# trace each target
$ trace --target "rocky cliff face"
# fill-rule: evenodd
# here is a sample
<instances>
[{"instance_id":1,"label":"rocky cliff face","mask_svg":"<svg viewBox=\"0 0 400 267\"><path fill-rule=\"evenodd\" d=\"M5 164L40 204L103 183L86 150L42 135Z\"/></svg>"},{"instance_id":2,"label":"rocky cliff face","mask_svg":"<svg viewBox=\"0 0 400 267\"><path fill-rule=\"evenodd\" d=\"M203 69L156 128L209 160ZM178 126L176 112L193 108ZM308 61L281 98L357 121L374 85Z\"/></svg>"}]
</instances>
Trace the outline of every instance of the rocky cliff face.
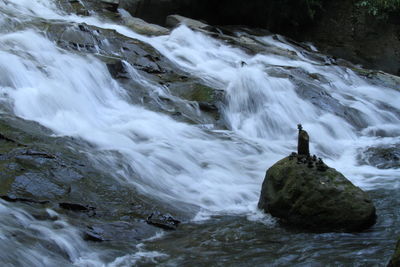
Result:
<instances>
[{"instance_id":1,"label":"rocky cliff face","mask_svg":"<svg viewBox=\"0 0 400 267\"><path fill-rule=\"evenodd\" d=\"M339 1L328 1L324 9L313 24L303 32L296 33L295 37L304 41L312 41L324 52L353 62L361 64L366 68L382 70L400 76L400 23L393 17L387 20L379 19L368 14L364 9L360 8L355 5L355 0L349 1L341 0Z\"/></svg>"},{"instance_id":2,"label":"rocky cliff face","mask_svg":"<svg viewBox=\"0 0 400 267\"><path fill-rule=\"evenodd\" d=\"M361 64L366 68L382 70L396 75L400 75L400 23L394 19L380 20L370 15L364 10L355 5L356 0L325 1L323 7L316 15L312 22L301 4L289 10L276 1L255 0L250 2L239 0L222 0L218 1L204 0L121 0L121 7L126 9L133 15L158 24L164 24L166 16L172 14L178 14L197 19L205 20L211 24L224 25L232 24L266 28L276 33L280 33L302 41L309 41L315 43L320 50L333 56L345 59L357 64Z\"/></svg>"}]
</instances>

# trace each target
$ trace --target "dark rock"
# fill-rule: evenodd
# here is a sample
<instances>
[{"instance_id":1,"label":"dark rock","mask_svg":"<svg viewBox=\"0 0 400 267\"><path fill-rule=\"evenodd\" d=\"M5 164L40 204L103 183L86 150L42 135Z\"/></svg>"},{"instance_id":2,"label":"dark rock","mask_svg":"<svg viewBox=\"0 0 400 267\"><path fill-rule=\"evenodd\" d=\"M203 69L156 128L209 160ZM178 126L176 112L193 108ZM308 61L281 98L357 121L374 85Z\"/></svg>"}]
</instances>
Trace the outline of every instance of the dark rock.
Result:
<instances>
[{"instance_id":1,"label":"dark rock","mask_svg":"<svg viewBox=\"0 0 400 267\"><path fill-rule=\"evenodd\" d=\"M20 198L16 197L4 196L0 196L0 198L6 201L11 202L24 202L28 203L43 204L47 204L51 202L47 201L39 201L32 199Z\"/></svg>"},{"instance_id":2,"label":"dark rock","mask_svg":"<svg viewBox=\"0 0 400 267\"><path fill-rule=\"evenodd\" d=\"M312 161L308 161L307 166L309 168L313 168L314 166L313 162Z\"/></svg>"},{"instance_id":3,"label":"dark rock","mask_svg":"<svg viewBox=\"0 0 400 267\"><path fill-rule=\"evenodd\" d=\"M109 219L117 219L121 217L145 219L153 208L154 203L147 201L148 204L144 204L146 197L137 195L135 188L121 184L93 167L93 162L88 162L82 154L72 152L69 148L74 147L85 150L85 143L74 144L75 140L66 138L49 138L47 133L41 133L43 129L38 125L25 121L21 124L17 123L18 128L10 127L14 122L7 121L7 126L0 118L0 126L1 134L13 141L9 141L0 138L0 194L1 198L8 201L43 204L50 204L67 203L60 205L70 210L81 210L81 215L71 213L71 216L80 216L87 217L93 216L96 211L96 218L105 216ZM132 210L131 206L125 203L141 203L140 208ZM36 133L27 133L23 131L24 127ZM91 203L96 203L96 210L90 208ZM21 144L20 141L28 142L30 145ZM81 203L89 203L89 207ZM78 202L78 206L73 205ZM37 147L41 147L40 151Z\"/></svg>"},{"instance_id":4,"label":"dark rock","mask_svg":"<svg viewBox=\"0 0 400 267\"><path fill-rule=\"evenodd\" d=\"M200 10L206 11L205 10L204 0L189 0L191 1L183 0L165 0L161 1L137 0L121 0L120 7L126 10L132 14L132 16L141 18L152 23L155 23L159 25L164 25L167 16L173 14L179 14L184 15L190 17L195 17L194 15Z\"/></svg>"},{"instance_id":5,"label":"dark rock","mask_svg":"<svg viewBox=\"0 0 400 267\"><path fill-rule=\"evenodd\" d=\"M289 156L289 160L294 160L292 159L297 158L297 153L296 152L292 152Z\"/></svg>"},{"instance_id":6,"label":"dark rock","mask_svg":"<svg viewBox=\"0 0 400 267\"><path fill-rule=\"evenodd\" d=\"M55 156L48 153L42 151L38 151L30 149L27 149L24 153L23 151L23 155L34 156L38 156L42 158L50 159L54 159L56 158Z\"/></svg>"},{"instance_id":7,"label":"dark rock","mask_svg":"<svg viewBox=\"0 0 400 267\"><path fill-rule=\"evenodd\" d=\"M158 212L154 212L156 213L153 213L148 217L146 221L147 223L166 230L176 230L178 226L180 223L180 221L175 219L171 216L169 215L165 215Z\"/></svg>"},{"instance_id":8,"label":"dark rock","mask_svg":"<svg viewBox=\"0 0 400 267\"><path fill-rule=\"evenodd\" d=\"M129 78L129 76L123 62L121 60L117 59L113 62L107 63L106 65L111 75L114 79L122 78L125 79Z\"/></svg>"},{"instance_id":9,"label":"dark rock","mask_svg":"<svg viewBox=\"0 0 400 267\"><path fill-rule=\"evenodd\" d=\"M302 130L302 127L300 123L298 126L299 133L298 134L298 155L303 155L308 156L310 155L309 150L309 138L308 133L304 130Z\"/></svg>"},{"instance_id":10,"label":"dark rock","mask_svg":"<svg viewBox=\"0 0 400 267\"><path fill-rule=\"evenodd\" d=\"M17 196L15 197L21 196L24 198L29 198L41 200L42 199L55 199L60 198L67 193L67 186L51 181L47 178L45 173L35 172L27 172L23 174L16 176L11 185L7 195L11 197Z\"/></svg>"},{"instance_id":11,"label":"dark rock","mask_svg":"<svg viewBox=\"0 0 400 267\"><path fill-rule=\"evenodd\" d=\"M107 10L114 12L116 12L119 6L119 4L120 0L100 0L100 1Z\"/></svg>"},{"instance_id":12,"label":"dark rock","mask_svg":"<svg viewBox=\"0 0 400 267\"><path fill-rule=\"evenodd\" d=\"M91 229L88 230L90 231L86 231L83 235L83 239L86 241L99 242L107 241L102 236L95 232Z\"/></svg>"},{"instance_id":13,"label":"dark rock","mask_svg":"<svg viewBox=\"0 0 400 267\"><path fill-rule=\"evenodd\" d=\"M338 0L340 1L324 1L324 7L321 13L315 21L302 31L294 33L298 39L312 41L322 52L360 64L367 68L373 69L377 69L397 75L399 75L400 43L398 36L400 25L384 19L379 19L375 16L371 16L368 12L367 8L361 8L356 5L356 1Z\"/></svg>"},{"instance_id":14,"label":"dark rock","mask_svg":"<svg viewBox=\"0 0 400 267\"><path fill-rule=\"evenodd\" d=\"M64 209L73 211L86 212L91 211L97 208L94 207L91 207L86 205L86 206L80 204L70 203L59 203L59 207Z\"/></svg>"},{"instance_id":15,"label":"dark rock","mask_svg":"<svg viewBox=\"0 0 400 267\"><path fill-rule=\"evenodd\" d=\"M304 164L296 164L296 162L288 158L284 158L275 164L267 171L265 179L263 183L258 207L276 217L280 218L282 222L288 224L315 231L360 231L369 227L374 224L376 219L375 208L371 200L367 194L359 188L355 186L340 173L334 169L329 167L323 172L319 171L314 168L309 168Z\"/></svg>"},{"instance_id":16,"label":"dark rock","mask_svg":"<svg viewBox=\"0 0 400 267\"><path fill-rule=\"evenodd\" d=\"M18 143L16 141L7 137L0 133L0 139L3 140L14 143Z\"/></svg>"},{"instance_id":17,"label":"dark rock","mask_svg":"<svg viewBox=\"0 0 400 267\"><path fill-rule=\"evenodd\" d=\"M87 227L86 231L84 233L84 239L90 241L98 242L109 241L128 242L132 242L139 241L145 238L148 238L154 235L155 233L154 227L152 227L143 222L124 222L121 221L117 222L99 224L95 224Z\"/></svg>"},{"instance_id":18,"label":"dark rock","mask_svg":"<svg viewBox=\"0 0 400 267\"><path fill-rule=\"evenodd\" d=\"M329 167L323 162L321 158L319 158L316 164L317 170L320 171L325 171L329 169Z\"/></svg>"}]
</instances>

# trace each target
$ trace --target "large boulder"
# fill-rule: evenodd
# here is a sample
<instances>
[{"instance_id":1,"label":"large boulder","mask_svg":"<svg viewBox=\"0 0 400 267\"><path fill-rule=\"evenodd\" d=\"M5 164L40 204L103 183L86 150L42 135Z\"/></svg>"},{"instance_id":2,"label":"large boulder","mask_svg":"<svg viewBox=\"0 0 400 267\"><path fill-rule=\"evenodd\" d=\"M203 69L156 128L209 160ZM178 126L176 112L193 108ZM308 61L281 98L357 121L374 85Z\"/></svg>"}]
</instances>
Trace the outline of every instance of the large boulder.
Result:
<instances>
[{"instance_id":1,"label":"large boulder","mask_svg":"<svg viewBox=\"0 0 400 267\"><path fill-rule=\"evenodd\" d=\"M367 194L359 188L354 185L340 173L334 169L327 166L321 162L308 160L294 156L290 156L279 161L268 170L263 184L258 207L276 217L280 218L282 222L299 227L316 231L342 231L346 232L359 231L367 228L374 224L376 219L375 208L371 200Z\"/></svg>"}]
</instances>

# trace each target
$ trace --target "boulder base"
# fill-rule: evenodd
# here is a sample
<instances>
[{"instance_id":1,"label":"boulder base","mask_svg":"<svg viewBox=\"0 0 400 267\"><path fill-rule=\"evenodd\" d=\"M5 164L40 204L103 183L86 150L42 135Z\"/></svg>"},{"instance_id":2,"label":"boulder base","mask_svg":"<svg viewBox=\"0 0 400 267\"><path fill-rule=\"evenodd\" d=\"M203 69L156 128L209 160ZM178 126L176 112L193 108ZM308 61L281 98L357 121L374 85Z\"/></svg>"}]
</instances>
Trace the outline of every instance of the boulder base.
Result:
<instances>
[{"instance_id":1,"label":"boulder base","mask_svg":"<svg viewBox=\"0 0 400 267\"><path fill-rule=\"evenodd\" d=\"M354 185L335 169L327 167L325 171L321 171L311 164L305 164L297 160L297 157L286 157L275 164L267 171L265 179L263 183L258 207L276 217L280 218L284 223L315 231L342 231L347 232L356 231L360 231L369 227L374 224L376 219L375 208L371 200L367 194L359 188Z\"/></svg>"}]
</instances>

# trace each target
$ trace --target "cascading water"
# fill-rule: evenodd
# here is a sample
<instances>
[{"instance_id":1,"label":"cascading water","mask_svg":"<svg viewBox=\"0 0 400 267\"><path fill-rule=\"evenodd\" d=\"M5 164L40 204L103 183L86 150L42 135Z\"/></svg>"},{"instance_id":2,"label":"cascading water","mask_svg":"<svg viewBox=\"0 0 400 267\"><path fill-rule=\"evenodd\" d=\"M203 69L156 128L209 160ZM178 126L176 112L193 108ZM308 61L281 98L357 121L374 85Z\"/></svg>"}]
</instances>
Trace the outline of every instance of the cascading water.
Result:
<instances>
[{"instance_id":1,"label":"cascading water","mask_svg":"<svg viewBox=\"0 0 400 267\"><path fill-rule=\"evenodd\" d=\"M224 238L239 249L248 247L250 240L258 240L250 232L254 227L256 234L270 236L258 242L260 247L282 234L286 236L277 243L286 242L291 234L277 228L270 218L258 212L256 206L265 170L277 160L295 150L297 123L301 123L311 135L311 152L323 156L329 164L344 173L351 181L365 189L376 190L397 187L398 169L380 169L358 163L359 152L366 148L399 143L400 107L400 92L386 87L374 85L356 75L351 69L327 64L307 55L303 49L285 41L268 37L251 37L260 44L273 47L281 51L292 51L293 57L263 53L252 55L184 26L177 28L168 36L148 37L137 34L123 26L103 21L95 16L85 17L64 14L51 0L24 1L20 0L0 1L0 88L3 113L11 113L23 119L36 122L52 130L55 136L69 136L81 139L93 145L96 154L87 153L94 163L101 162L104 171L127 185L133 185L144 195L177 205L191 205L187 213L195 224L181 233L195 228L191 242L176 233L158 242L156 238L148 241L149 250L161 248L162 252L142 250L141 246L132 247L131 255L116 254L107 258L98 256L104 248L90 245L83 241L66 217L59 218L51 209L46 212L58 219L51 223L38 221L21 207L17 208L6 202L0 202L1 214L12 214L1 226L2 251L8 251L4 241L18 247L36 237L44 244L21 247L16 251L24 256L17 260L2 252L0 259L12 265L50 265L71 263L85 266L109 264L114 267L138 263L143 258L165 260L166 264L183 264L188 262L179 258L182 251L172 249L164 244L176 240L189 247L205 246L215 250ZM105 29L112 29L126 36L148 43L183 70L199 78L205 83L225 92L225 104L221 109L227 130L175 121L172 117L131 102L128 90L112 78L105 64L93 55L68 51L60 48L34 26L44 21L51 23L60 21L82 23ZM279 258L281 263L316 263L324 255L311 246L302 252L301 245L311 236L294 234L293 255L285 257L278 252L266 261L253 256L254 263L267 263ZM167 88L149 80L126 63L130 77L154 93L154 98L163 97L183 101L171 95ZM344 235L314 235L316 247L323 247L322 243L339 237L343 240L337 252L360 239ZM313 101L312 91L298 85L305 76L319 77L317 93L330 103ZM57 247L67 255L62 259L46 251L46 241ZM25 240L19 240L11 233L22 226ZM372 241L367 245L378 254L383 250ZM247 262L251 256L241 254L242 259L235 263ZM312 260L308 261L300 256L308 251ZM268 233L261 233L264 225L268 225ZM278 70L281 75L272 75L271 70ZM337 263L352 261L350 256ZM206 236L215 243L202 240ZM241 239L247 240L241 245L237 242ZM222 234L225 230L230 232L226 237ZM227 262L235 262L223 255ZM206 263L197 258L193 262ZM113 157L115 151L121 157ZM365 255L374 254L364 250ZM243 233L234 232L243 228ZM370 234L373 240L377 234ZM378 137L377 132L385 134Z\"/></svg>"}]
</instances>

